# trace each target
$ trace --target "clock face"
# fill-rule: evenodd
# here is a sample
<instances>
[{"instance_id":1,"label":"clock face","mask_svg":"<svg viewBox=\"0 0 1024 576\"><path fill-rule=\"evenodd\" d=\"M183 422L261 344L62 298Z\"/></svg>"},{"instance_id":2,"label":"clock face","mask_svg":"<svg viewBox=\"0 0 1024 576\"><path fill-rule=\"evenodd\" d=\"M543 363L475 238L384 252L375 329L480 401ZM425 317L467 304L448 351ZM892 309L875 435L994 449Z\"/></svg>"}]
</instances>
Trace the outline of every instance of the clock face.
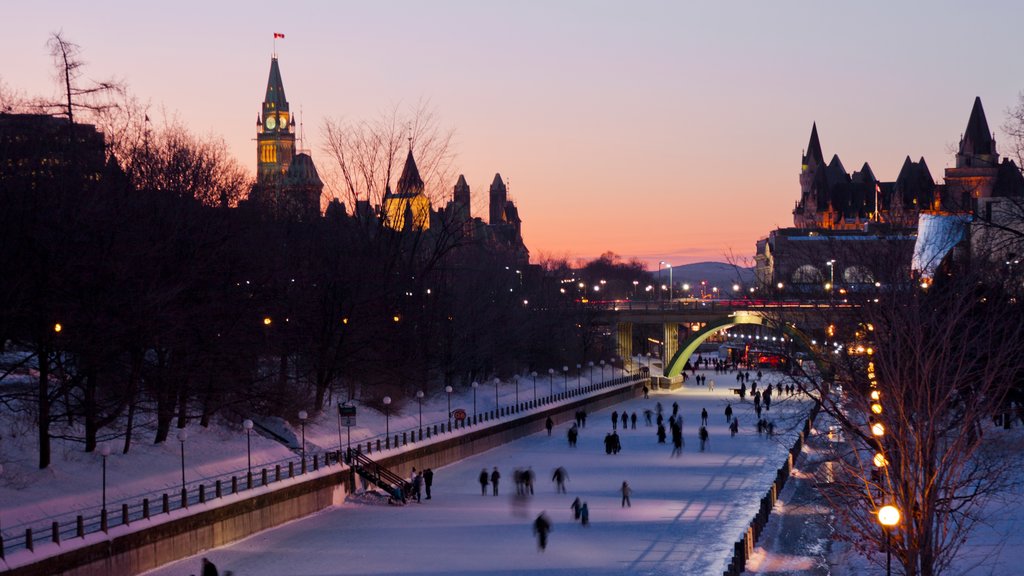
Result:
<instances>
[{"instance_id":1,"label":"clock face","mask_svg":"<svg viewBox=\"0 0 1024 576\"><path fill-rule=\"evenodd\" d=\"M276 117L274 116L268 116L265 120L265 124L267 129L274 129L276 126Z\"/></svg>"},{"instance_id":2,"label":"clock face","mask_svg":"<svg viewBox=\"0 0 1024 576\"><path fill-rule=\"evenodd\" d=\"M288 125L288 119L287 117L284 117L280 118L280 125L281 129L286 129Z\"/></svg>"}]
</instances>

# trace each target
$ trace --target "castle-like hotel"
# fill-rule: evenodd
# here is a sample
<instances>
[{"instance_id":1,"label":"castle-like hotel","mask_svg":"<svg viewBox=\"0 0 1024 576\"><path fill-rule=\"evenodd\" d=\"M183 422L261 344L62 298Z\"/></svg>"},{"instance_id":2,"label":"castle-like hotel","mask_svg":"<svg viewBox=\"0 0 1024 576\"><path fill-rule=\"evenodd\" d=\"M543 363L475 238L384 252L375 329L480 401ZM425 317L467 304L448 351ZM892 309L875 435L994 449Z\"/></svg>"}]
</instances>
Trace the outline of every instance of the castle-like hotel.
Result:
<instances>
[{"instance_id":1,"label":"castle-like hotel","mask_svg":"<svg viewBox=\"0 0 1024 576\"><path fill-rule=\"evenodd\" d=\"M507 186L497 173L489 188L489 219L486 224L479 218L473 218L470 212L471 199L470 188L464 176L460 175L454 187L452 196L444 208L435 209L426 194L411 144L403 168L394 190L388 185L380 206L370 206L369 199L356 201L354 216L366 220L374 220L394 231L427 231L442 224L459 226L467 237L492 244L511 252L517 263L528 264L529 254L522 239L521 222L516 205L509 197ZM272 58L265 96L257 122L257 176L247 204L274 218L301 221L309 221L321 217L321 198L324 186L309 153L297 150L295 124L285 92L277 56ZM345 212L344 206L334 199L327 209L328 213Z\"/></svg>"},{"instance_id":2,"label":"castle-like hotel","mask_svg":"<svg viewBox=\"0 0 1024 576\"><path fill-rule=\"evenodd\" d=\"M809 143L801 157L800 196L793 210L793 227L776 229L757 243L755 271L761 286L790 291L811 291L839 285L851 287L906 281L913 275L930 276L944 257L960 242L974 243L970 251L977 252L978 239L987 239L986 229L1018 225L1010 208L1024 199L1024 177L1014 160L999 157L980 98L976 98L955 156L955 167L945 169L943 184L936 183L923 157L916 162L907 156L895 181L880 181L867 162L850 174L836 154L826 164L816 124L812 125ZM986 259L1001 259L1008 254L987 254ZM975 222L972 232L966 223Z\"/></svg>"},{"instance_id":3,"label":"castle-like hotel","mask_svg":"<svg viewBox=\"0 0 1024 576\"><path fill-rule=\"evenodd\" d=\"M907 156L895 181L883 182L877 179L867 162L850 175L836 154L826 165L819 140L816 124L812 126L808 148L802 156L800 180L801 195L793 211L794 227L801 229L846 230L863 230L866 223L872 221L886 223L899 228L915 228L922 211L974 212L990 197L1015 197L1024 194L1024 178L1015 162L1004 157L1000 163L994 137L990 131L980 98L976 98L964 133L961 137L954 167L945 169L944 184L936 184L923 157L916 162Z\"/></svg>"}]
</instances>

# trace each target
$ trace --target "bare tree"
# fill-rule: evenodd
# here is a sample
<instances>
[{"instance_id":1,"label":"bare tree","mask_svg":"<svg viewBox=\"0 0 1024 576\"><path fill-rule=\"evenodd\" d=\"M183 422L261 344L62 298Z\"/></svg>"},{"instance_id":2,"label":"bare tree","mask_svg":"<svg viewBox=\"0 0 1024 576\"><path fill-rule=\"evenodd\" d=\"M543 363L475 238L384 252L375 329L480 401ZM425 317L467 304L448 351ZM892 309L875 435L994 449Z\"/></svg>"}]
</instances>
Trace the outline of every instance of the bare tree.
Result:
<instances>
[{"instance_id":1,"label":"bare tree","mask_svg":"<svg viewBox=\"0 0 1024 576\"><path fill-rule=\"evenodd\" d=\"M54 61L55 68L63 97L63 102L57 103L39 102L40 107L44 109L60 108L68 119L70 124L74 124L76 111L81 110L91 113L97 113L107 109L113 105L108 99L113 95L123 91L123 83L113 80L83 82L82 78L85 62L81 57L81 47L65 38L62 31L52 34L47 44Z\"/></svg>"},{"instance_id":2,"label":"bare tree","mask_svg":"<svg viewBox=\"0 0 1024 576\"><path fill-rule=\"evenodd\" d=\"M817 322L801 319L803 327L816 323L826 326L816 339L830 344L819 352L826 363L826 375L811 378L798 369L796 382L820 403L824 420L835 424L827 475L819 478L819 486L842 526L836 534L869 557L889 546L907 576L934 576L948 571L974 527L985 520L985 507L992 497L1005 492L1014 480L1008 472L1019 463L1013 439L992 424L994 416L1004 414L1012 388L1024 377L1024 327L1017 321L1019 304L991 276L946 267L932 283L847 292ZM883 505L895 505L904 518L887 539L876 514ZM797 319L781 317L776 321L794 325Z\"/></svg>"},{"instance_id":3,"label":"bare tree","mask_svg":"<svg viewBox=\"0 0 1024 576\"><path fill-rule=\"evenodd\" d=\"M346 122L329 119L324 123L323 134L326 141L325 150L334 162L333 169L341 176L335 193L350 209L359 201L367 201L376 206L380 205L388 188L397 178L401 170L405 150L412 147L428 199L436 205L454 182L452 167L454 156L452 145L454 131L442 128L434 112L427 102L421 102L403 112L398 105L371 121Z\"/></svg>"}]
</instances>

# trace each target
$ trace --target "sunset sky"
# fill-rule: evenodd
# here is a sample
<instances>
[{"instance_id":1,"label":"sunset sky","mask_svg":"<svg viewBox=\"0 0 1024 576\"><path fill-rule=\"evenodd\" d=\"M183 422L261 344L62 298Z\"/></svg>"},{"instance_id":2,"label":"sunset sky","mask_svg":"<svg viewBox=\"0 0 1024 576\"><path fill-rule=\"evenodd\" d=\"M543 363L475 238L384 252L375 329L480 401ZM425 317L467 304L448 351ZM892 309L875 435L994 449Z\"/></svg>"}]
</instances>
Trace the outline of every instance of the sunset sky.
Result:
<instances>
[{"instance_id":1,"label":"sunset sky","mask_svg":"<svg viewBox=\"0 0 1024 576\"><path fill-rule=\"evenodd\" d=\"M508 179L533 259L544 256L592 258L606 251L644 260L653 271L661 259L676 264L752 256L756 240L774 228L790 226L799 188L800 155L816 120L826 159L837 153L851 172L867 160L880 180L894 180L905 157L924 157L938 181L967 122L974 96L981 97L998 145L1005 139L998 126L1024 86L1024 2L668 2L530 1L116 2L19 2L6 5L0 78L7 88L34 96L55 94L53 66L45 45L50 32L60 31L83 48L90 78L119 77L156 108L181 115L196 133L221 135L244 166L255 172L254 124L265 91L274 31L287 35L276 47L291 111L303 110L307 146L320 166L330 162L321 147L320 128L325 118L370 119L395 106L429 99L443 125L455 129L456 173L464 173L477 199L473 214L485 216L486 189L497 171Z\"/></svg>"}]
</instances>

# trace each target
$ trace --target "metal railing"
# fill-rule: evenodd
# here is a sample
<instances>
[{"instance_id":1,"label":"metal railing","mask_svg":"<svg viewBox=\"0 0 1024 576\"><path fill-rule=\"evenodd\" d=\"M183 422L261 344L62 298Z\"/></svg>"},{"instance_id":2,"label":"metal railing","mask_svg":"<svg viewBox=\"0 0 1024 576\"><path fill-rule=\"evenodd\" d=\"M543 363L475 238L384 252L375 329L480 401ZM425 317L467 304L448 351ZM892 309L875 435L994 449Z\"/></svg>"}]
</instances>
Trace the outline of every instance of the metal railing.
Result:
<instances>
[{"instance_id":1,"label":"metal railing","mask_svg":"<svg viewBox=\"0 0 1024 576\"><path fill-rule=\"evenodd\" d=\"M326 467L342 465L340 450L307 454L305 463L301 458L289 458L262 464L250 474L246 468L205 478L187 484L184 488L169 488L117 500L105 510L95 508L46 517L0 529L0 558L20 550L34 551L36 544L56 543L121 526L129 526L133 523L237 494L268 486ZM524 412L565 400L591 394L626 385L634 385L649 380L644 374L630 374L600 382L580 386L532 400L517 403L468 416L463 420L447 419L396 432L390 436L380 435L364 439L352 445L352 450L369 455L403 447L468 428L487 427L507 417L517 417Z\"/></svg>"}]
</instances>

